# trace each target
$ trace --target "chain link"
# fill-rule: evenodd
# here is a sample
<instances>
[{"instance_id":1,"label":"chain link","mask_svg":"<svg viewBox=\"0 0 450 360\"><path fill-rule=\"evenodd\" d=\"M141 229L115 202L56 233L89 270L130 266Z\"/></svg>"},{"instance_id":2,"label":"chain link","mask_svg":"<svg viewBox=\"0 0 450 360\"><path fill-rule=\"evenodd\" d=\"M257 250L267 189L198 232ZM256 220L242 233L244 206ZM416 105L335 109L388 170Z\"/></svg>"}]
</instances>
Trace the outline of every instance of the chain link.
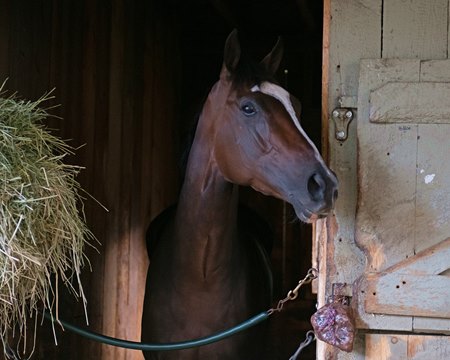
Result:
<instances>
[{"instance_id":1,"label":"chain link","mask_svg":"<svg viewBox=\"0 0 450 360\"><path fill-rule=\"evenodd\" d=\"M306 284L308 284L313 280L317 278L318 274L318 270L314 268L310 268L307 273L305 277L299 281L297 286L292 290L289 291L284 299L280 300L279 301L276 307L269 310L268 312L269 316L275 312L281 312L285 303L289 301L295 300L298 296L299 291L302 286Z\"/></svg>"}]
</instances>

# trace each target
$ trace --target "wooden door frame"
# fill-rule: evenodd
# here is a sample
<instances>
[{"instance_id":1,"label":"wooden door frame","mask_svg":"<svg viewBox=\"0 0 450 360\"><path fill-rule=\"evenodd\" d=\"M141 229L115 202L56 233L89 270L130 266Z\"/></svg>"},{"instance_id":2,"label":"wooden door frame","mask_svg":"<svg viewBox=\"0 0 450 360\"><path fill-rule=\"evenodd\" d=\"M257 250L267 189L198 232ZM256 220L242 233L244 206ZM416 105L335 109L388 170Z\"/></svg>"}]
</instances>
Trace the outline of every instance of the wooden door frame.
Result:
<instances>
[{"instance_id":1,"label":"wooden door frame","mask_svg":"<svg viewBox=\"0 0 450 360\"><path fill-rule=\"evenodd\" d=\"M334 108L339 106L339 89L336 94L331 94L330 86L334 86L331 76L333 70L330 55L333 39L331 18L332 14L332 5L331 0L323 0L323 28L322 73L322 112L321 116L322 128L322 155L326 162L336 173L340 182L338 203L335 210L337 214L343 210L350 217L356 207L356 132L355 126L357 117L356 102L356 97L348 97L344 106L353 108L355 112L354 118L348 130L348 139L338 145L332 144L335 139L335 126L330 118L330 114ZM319 271L319 277L313 284L313 291L317 293L317 303L319 308L326 304L328 297L331 293L333 286L332 282L336 279L344 279L346 285L343 289L343 295L352 296L352 283L355 279L348 273L340 274L335 265L335 250L338 244L340 251L353 250L354 238L352 231L354 225L350 221L345 225L346 229L339 228L344 225L338 223L338 218L332 213L327 219L317 221L313 229L313 264ZM326 359L343 359L364 360L364 335L360 334L356 338L354 352L349 355L340 351L336 348L317 340L316 358L321 360ZM356 257L362 254L351 254Z\"/></svg>"},{"instance_id":2,"label":"wooden door frame","mask_svg":"<svg viewBox=\"0 0 450 360\"><path fill-rule=\"evenodd\" d=\"M330 165L330 139L329 102L329 45L330 38L329 34L330 26L330 14L331 0L323 0L323 20L322 55L322 87L321 118L322 132L321 139L321 148L322 156L327 164ZM334 238L333 230L328 231L327 220L318 220L313 226L312 266L319 271L318 279L314 280L312 284L312 291L317 294L317 299L318 309L326 303L326 286L327 272L326 268L327 264L327 257L326 252L328 239ZM317 341L316 350L316 359L325 359L326 354L333 353L333 348L329 345L321 341Z\"/></svg>"}]
</instances>

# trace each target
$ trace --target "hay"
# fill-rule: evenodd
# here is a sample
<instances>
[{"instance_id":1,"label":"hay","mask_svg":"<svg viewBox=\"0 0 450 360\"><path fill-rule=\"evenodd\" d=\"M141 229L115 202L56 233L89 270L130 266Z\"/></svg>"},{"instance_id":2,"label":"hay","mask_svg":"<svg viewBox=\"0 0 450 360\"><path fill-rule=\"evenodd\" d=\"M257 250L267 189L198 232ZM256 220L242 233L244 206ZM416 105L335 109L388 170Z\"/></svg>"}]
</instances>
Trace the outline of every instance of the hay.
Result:
<instances>
[{"instance_id":1,"label":"hay","mask_svg":"<svg viewBox=\"0 0 450 360\"><path fill-rule=\"evenodd\" d=\"M95 238L86 226L83 215L79 210L80 200L80 184L75 180L80 168L62 162L66 156L73 153L73 149L60 139L52 135L42 124L42 120L49 116L46 110L39 107L51 97L47 95L34 102L19 100L15 97L0 98L0 296L0 340L5 343L12 330L17 328L21 337L26 337L26 319L44 309L50 309L57 313L58 307L58 287L61 282L85 305L86 300L80 280L80 271L87 260L83 252L86 243Z\"/></svg>"}]
</instances>

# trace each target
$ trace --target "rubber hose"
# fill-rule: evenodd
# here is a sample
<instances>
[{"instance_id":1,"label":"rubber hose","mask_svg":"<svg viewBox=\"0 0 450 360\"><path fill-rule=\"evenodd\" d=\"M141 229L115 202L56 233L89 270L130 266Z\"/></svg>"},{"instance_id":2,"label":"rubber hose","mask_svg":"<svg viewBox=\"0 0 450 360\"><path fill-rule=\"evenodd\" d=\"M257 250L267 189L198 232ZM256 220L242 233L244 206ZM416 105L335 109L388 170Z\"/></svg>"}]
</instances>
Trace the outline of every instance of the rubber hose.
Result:
<instances>
[{"instance_id":1,"label":"rubber hose","mask_svg":"<svg viewBox=\"0 0 450 360\"><path fill-rule=\"evenodd\" d=\"M79 327L68 323L62 320L57 320L46 311L44 313L45 318L56 323L62 324L64 328L72 332L92 340L113 346L136 350L149 351L161 351L178 350L201 346L216 342L248 329L267 319L271 314L267 311L263 312L231 328L209 336L186 341L171 343L163 343L159 344L155 343L143 343L119 339L99 334Z\"/></svg>"}]
</instances>

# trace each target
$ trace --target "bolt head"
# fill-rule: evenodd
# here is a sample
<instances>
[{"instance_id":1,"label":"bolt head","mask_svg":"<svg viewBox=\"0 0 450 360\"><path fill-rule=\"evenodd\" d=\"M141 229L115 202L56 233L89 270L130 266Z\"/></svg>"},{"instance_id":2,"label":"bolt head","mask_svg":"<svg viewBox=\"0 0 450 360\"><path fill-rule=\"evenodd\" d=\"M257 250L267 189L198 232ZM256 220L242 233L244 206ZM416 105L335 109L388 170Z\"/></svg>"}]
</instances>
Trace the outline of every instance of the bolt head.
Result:
<instances>
[{"instance_id":1,"label":"bolt head","mask_svg":"<svg viewBox=\"0 0 450 360\"><path fill-rule=\"evenodd\" d=\"M340 131L336 132L336 137L339 139L344 139L346 134L345 133L344 131Z\"/></svg>"},{"instance_id":2,"label":"bolt head","mask_svg":"<svg viewBox=\"0 0 450 360\"><path fill-rule=\"evenodd\" d=\"M346 112L345 116L349 119L353 117L353 115L352 110L351 112L350 110Z\"/></svg>"},{"instance_id":3,"label":"bolt head","mask_svg":"<svg viewBox=\"0 0 450 360\"><path fill-rule=\"evenodd\" d=\"M339 116L339 111L338 110L334 110L332 113L332 115L334 118L338 118Z\"/></svg>"}]
</instances>

